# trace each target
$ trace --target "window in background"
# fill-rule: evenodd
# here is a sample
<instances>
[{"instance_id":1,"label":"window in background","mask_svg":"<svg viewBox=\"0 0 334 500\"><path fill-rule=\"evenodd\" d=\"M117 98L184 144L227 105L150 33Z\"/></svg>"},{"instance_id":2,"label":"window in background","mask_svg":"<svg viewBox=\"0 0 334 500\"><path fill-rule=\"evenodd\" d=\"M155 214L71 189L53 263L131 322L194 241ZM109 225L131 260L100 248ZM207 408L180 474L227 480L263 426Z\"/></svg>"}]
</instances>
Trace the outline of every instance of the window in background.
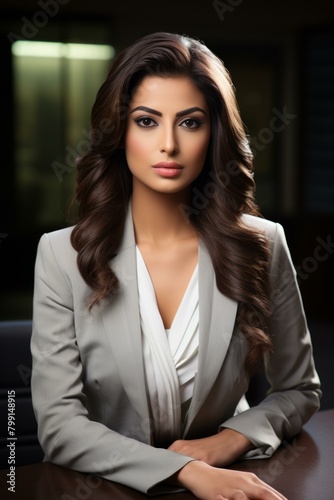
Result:
<instances>
[{"instance_id":1,"label":"window in background","mask_svg":"<svg viewBox=\"0 0 334 500\"><path fill-rule=\"evenodd\" d=\"M12 46L14 75L15 129L15 163L17 200L17 222L19 228L32 227L39 232L65 226L67 204L74 190L75 178L74 160L76 155L88 148L88 140L90 113L97 91L105 78L114 54L114 48L109 45L22 41L17 41Z\"/></svg>"},{"instance_id":2,"label":"window in background","mask_svg":"<svg viewBox=\"0 0 334 500\"><path fill-rule=\"evenodd\" d=\"M14 114L13 141L14 164L10 163L10 182L5 182L12 202L9 228L6 243L1 245L1 259L4 264L1 269L0 320L31 319L32 313L33 272L38 240L42 234L67 225L66 213L69 200L74 191L76 174L74 164L75 156L88 147L88 137L90 125L90 113L97 91L105 79L115 52L111 45L103 45L103 40L109 39L102 25L91 25L102 43L85 44L27 41L16 41L11 45L13 73L4 72L3 80L13 78L13 110L9 98L7 114ZM84 39L75 25L70 34L71 39ZM86 26L83 32L88 42L91 33Z\"/></svg>"},{"instance_id":3,"label":"window in background","mask_svg":"<svg viewBox=\"0 0 334 500\"><path fill-rule=\"evenodd\" d=\"M305 70L306 74L305 89L305 171L305 197L304 204L307 212L313 214L334 215L334 80L334 33L332 29L327 31L313 32L307 38L305 48Z\"/></svg>"}]
</instances>

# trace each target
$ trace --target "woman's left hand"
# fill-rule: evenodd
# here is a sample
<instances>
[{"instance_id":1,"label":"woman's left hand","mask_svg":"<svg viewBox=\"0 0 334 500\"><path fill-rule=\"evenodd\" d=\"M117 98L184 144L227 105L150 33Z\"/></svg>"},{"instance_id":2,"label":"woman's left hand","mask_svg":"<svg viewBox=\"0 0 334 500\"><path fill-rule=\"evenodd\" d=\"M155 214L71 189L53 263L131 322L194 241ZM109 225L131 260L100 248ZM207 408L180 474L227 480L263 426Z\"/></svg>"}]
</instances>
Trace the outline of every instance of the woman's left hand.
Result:
<instances>
[{"instance_id":1,"label":"woman's left hand","mask_svg":"<svg viewBox=\"0 0 334 500\"><path fill-rule=\"evenodd\" d=\"M215 467L223 467L232 463L242 455L254 447L254 446L248 438L242 434L231 429L225 429L215 435L204 438L192 440L177 440L172 443L168 449L175 452L188 456L189 456Z\"/></svg>"}]
</instances>

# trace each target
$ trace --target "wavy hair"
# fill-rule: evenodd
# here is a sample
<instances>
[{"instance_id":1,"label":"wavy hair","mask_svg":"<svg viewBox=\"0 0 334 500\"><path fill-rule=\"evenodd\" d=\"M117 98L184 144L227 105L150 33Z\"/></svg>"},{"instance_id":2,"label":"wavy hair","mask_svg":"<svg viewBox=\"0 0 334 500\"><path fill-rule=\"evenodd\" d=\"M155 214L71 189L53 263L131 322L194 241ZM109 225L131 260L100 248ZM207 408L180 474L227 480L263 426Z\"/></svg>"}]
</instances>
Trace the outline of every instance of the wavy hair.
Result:
<instances>
[{"instance_id":1,"label":"wavy hair","mask_svg":"<svg viewBox=\"0 0 334 500\"><path fill-rule=\"evenodd\" d=\"M245 224L242 217L244 213L261 216L254 199L253 159L248 140L240 115L231 79L222 61L201 42L186 36L161 32L148 35L138 40L118 55L98 93L91 114L91 149L77 160L77 184L75 199L78 206L77 220L71 236L71 244L77 252L77 264L83 278L92 290L89 308L117 292L119 281L110 264L117 251L123 235L126 214L132 191L132 178L125 159L124 142L129 105L136 89L146 75L165 76L184 76L190 78L205 97L210 111L212 133L204 167L192 187L193 196L190 204L180 207L196 229L211 257L219 291L239 302L237 321L241 332L246 336L249 346L245 362L246 369L251 371L271 346L271 340L266 331L267 320L270 314L268 285L269 251L268 242L263 234Z\"/></svg>"}]
</instances>

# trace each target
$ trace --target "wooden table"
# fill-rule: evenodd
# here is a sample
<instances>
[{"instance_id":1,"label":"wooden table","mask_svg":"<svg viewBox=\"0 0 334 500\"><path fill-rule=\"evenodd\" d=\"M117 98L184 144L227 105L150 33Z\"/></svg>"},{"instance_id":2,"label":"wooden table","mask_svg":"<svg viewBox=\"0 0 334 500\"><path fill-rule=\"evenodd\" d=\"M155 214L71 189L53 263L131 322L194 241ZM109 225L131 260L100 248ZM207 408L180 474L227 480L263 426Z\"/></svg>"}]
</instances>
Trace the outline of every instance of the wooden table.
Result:
<instances>
[{"instance_id":1,"label":"wooden table","mask_svg":"<svg viewBox=\"0 0 334 500\"><path fill-rule=\"evenodd\" d=\"M304 427L303 431L291 441L285 442L269 460L251 460L238 462L232 468L256 473L265 481L280 491L290 500L334 500L334 409L318 412ZM8 491L6 483L8 470L0 470L0 496L1 500L13 499L20 500L145 500L147 496L129 488L92 475L84 474L47 463L16 467L16 489L15 494ZM164 500L195 500L194 496L189 491L177 494L158 497Z\"/></svg>"}]
</instances>

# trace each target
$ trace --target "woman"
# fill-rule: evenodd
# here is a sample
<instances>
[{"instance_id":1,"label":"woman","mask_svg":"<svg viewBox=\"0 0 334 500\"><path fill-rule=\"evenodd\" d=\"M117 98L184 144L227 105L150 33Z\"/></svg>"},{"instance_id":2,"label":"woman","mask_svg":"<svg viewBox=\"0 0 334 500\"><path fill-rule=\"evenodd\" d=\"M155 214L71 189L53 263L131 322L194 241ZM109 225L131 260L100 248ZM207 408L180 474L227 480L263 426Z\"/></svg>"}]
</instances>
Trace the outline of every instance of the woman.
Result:
<instances>
[{"instance_id":1,"label":"woman","mask_svg":"<svg viewBox=\"0 0 334 500\"><path fill-rule=\"evenodd\" d=\"M35 275L32 391L40 441L48 461L84 472L92 472L152 495L185 487L201 499L284 499L282 495L251 474L223 469L240 457L270 457L283 439L293 437L319 406L319 381L313 364L311 342L283 229L279 225L261 218L255 203L252 157L234 96L232 83L221 61L201 43L187 37L162 32L143 37L118 56L98 94L92 111L91 150L78 159L77 192L78 218L75 226L42 236L38 250ZM263 362L270 387L269 395L259 405L249 408L245 396L250 378Z\"/></svg>"}]
</instances>

